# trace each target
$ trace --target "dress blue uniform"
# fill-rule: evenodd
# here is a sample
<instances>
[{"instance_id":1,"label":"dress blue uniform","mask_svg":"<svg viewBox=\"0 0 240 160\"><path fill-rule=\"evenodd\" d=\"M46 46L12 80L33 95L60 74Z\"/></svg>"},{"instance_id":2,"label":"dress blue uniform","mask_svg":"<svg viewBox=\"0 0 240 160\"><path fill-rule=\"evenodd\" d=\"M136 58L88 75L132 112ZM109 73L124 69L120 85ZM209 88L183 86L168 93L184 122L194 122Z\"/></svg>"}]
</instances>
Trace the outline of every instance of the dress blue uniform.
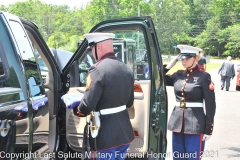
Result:
<instances>
[{"instance_id":1,"label":"dress blue uniform","mask_svg":"<svg viewBox=\"0 0 240 160\"><path fill-rule=\"evenodd\" d=\"M168 130L173 132L172 140L173 150L173 159L189 159L193 160L199 159L200 155L204 148L203 135L212 135L214 119L216 105L215 100L214 85L211 79L210 74L206 72L199 69L197 65L193 68L184 70L179 70L173 74L165 76L166 80L166 85L173 86L176 98L176 103L169 120L168 125ZM195 56L199 52L192 49L189 45L190 49L186 50L182 49L180 55L187 57ZM205 107L205 113L204 113L204 105ZM183 46L186 48L188 46ZM205 105L202 103L205 102Z\"/></svg>"},{"instance_id":2,"label":"dress blue uniform","mask_svg":"<svg viewBox=\"0 0 240 160\"><path fill-rule=\"evenodd\" d=\"M134 135L133 130L128 113L127 108L133 106L134 94L134 78L133 74L131 70L125 63L120 60L116 58L113 52L109 53L105 53L102 57L99 58L97 63L90 67L88 74L86 89L84 96L78 108L80 113L84 115L88 114L92 111L96 111L100 112L100 118L101 126L97 137L96 138L96 144L94 144L94 140L90 135L90 145L92 149L96 149L98 152L98 159L124 159L124 154L129 146L130 142L134 140ZM105 37L97 37L102 35L100 33L91 33L86 36L90 44L89 36L93 36L94 40L94 43L105 40L109 38L106 33Z\"/></svg>"}]
</instances>

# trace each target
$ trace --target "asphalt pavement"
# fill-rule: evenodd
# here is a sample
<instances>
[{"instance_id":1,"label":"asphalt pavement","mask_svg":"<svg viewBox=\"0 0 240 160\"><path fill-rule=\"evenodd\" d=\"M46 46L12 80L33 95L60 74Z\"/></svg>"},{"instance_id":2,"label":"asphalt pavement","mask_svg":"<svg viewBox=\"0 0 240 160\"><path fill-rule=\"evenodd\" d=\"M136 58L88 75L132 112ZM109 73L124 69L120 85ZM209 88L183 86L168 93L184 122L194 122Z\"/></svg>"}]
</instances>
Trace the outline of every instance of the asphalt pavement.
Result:
<instances>
[{"instance_id":1,"label":"asphalt pavement","mask_svg":"<svg viewBox=\"0 0 240 160\"><path fill-rule=\"evenodd\" d=\"M216 112L214 121L214 125L213 134L210 140L206 141L205 146L205 157L201 160L225 160L229 159L234 160L240 160L240 91L235 91L236 83L236 76L231 82L229 91L221 90L220 83L220 75L218 75L218 69L215 69L207 72L211 74L212 80L215 86L216 108ZM168 116L169 118L174 106L175 102L175 98L174 94L173 87L167 87L168 97ZM171 150L172 144L172 132L168 131L167 134L168 143L167 147L167 151L171 156L172 148ZM222 63L222 60L215 60L211 61ZM166 157L166 160L172 160L172 157ZM236 68L236 61L235 64L235 70Z\"/></svg>"}]
</instances>

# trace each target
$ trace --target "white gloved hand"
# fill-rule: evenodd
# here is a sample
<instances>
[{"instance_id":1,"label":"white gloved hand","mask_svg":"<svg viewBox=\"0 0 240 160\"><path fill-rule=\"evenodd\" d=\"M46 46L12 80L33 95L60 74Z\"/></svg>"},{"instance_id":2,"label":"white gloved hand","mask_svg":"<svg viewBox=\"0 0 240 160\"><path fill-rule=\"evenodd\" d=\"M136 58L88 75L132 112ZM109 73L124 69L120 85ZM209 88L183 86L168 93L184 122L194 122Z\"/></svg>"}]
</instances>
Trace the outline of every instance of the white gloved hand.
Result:
<instances>
[{"instance_id":1,"label":"white gloved hand","mask_svg":"<svg viewBox=\"0 0 240 160\"><path fill-rule=\"evenodd\" d=\"M204 134L203 139L202 141L206 141L210 139L212 135L210 135Z\"/></svg>"},{"instance_id":2,"label":"white gloved hand","mask_svg":"<svg viewBox=\"0 0 240 160\"><path fill-rule=\"evenodd\" d=\"M169 69L171 69L174 65L175 67L175 65L178 61L178 56L174 57L176 58L170 60L169 64L164 68Z\"/></svg>"}]
</instances>

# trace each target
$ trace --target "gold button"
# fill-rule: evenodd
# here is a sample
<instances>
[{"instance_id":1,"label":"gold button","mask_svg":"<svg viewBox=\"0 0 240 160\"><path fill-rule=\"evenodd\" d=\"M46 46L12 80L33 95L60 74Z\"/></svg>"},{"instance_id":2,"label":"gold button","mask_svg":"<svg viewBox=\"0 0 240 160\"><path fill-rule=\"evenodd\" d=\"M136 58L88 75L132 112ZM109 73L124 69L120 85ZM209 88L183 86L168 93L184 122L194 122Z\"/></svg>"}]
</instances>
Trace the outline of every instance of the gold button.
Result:
<instances>
[{"instance_id":1,"label":"gold button","mask_svg":"<svg viewBox=\"0 0 240 160\"><path fill-rule=\"evenodd\" d=\"M181 99L184 100L184 98Z\"/></svg>"},{"instance_id":2,"label":"gold button","mask_svg":"<svg viewBox=\"0 0 240 160\"><path fill-rule=\"evenodd\" d=\"M189 71L192 72L192 70Z\"/></svg>"},{"instance_id":3,"label":"gold button","mask_svg":"<svg viewBox=\"0 0 240 160\"><path fill-rule=\"evenodd\" d=\"M184 95L184 93L181 94Z\"/></svg>"},{"instance_id":4,"label":"gold button","mask_svg":"<svg viewBox=\"0 0 240 160\"><path fill-rule=\"evenodd\" d=\"M189 74L186 75L189 76Z\"/></svg>"},{"instance_id":5,"label":"gold button","mask_svg":"<svg viewBox=\"0 0 240 160\"><path fill-rule=\"evenodd\" d=\"M213 130L212 127L211 130Z\"/></svg>"},{"instance_id":6,"label":"gold button","mask_svg":"<svg viewBox=\"0 0 240 160\"><path fill-rule=\"evenodd\" d=\"M188 79L185 80L188 81Z\"/></svg>"},{"instance_id":7,"label":"gold button","mask_svg":"<svg viewBox=\"0 0 240 160\"><path fill-rule=\"evenodd\" d=\"M183 90L184 90L184 87L180 88Z\"/></svg>"},{"instance_id":8,"label":"gold button","mask_svg":"<svg viewBox=\"0 0 240 160\"><path fill-rule=\"evenodd\" d=\"M183 85L187 84L185 83L187 82L183 82Z\"/></svg>"}]
</instances>

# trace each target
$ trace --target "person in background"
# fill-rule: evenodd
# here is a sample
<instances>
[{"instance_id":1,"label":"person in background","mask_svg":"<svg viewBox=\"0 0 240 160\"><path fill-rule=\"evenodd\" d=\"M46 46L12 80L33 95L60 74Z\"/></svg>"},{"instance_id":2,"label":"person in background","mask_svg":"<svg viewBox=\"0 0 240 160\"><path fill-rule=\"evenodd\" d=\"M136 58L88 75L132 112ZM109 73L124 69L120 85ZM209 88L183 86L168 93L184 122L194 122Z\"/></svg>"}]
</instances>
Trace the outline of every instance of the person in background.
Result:
<instances>
[{"instance_id":1,"label":"person in background","mask_svg":"<svg viewBox=\"0 0 240 160\"><path fill-rule=\"evenodd\" d=\"M165 75L166 85L173 86L176 98L176 103L174 108L169 119L167 128L172 132L172 141L173 159L175 160L179 159L190 160L199 160L202 152L204 150L205 142L210 139L213 132L214 120L215 113L216 107L214 87L210 74L199 69L198 65L199 53L200 49L195 47L184 45L177 45L181 52L178 57L172 60L165 68L165 74L170 69L177 63L178 59L180 59L185 70L179 70L174 73L170 75ZM174 154L183 155L183 156L179 157ZM183 157L188 155L191 157ZM203 112L205 107L205 113Z\"/></svg>"},{"instance_id":2,"label":"person in background","mask_svg":"<svg viewBox=\"0 0 240 160\"><path fill-rule=\"evenodd\" d=\"M238 64L237 65L237 77L236 80L237 78L236 89L238 91L240 91L240 63Z\"/></svg>"},{"instance_id":3,"label":"person in background","mask_svg":"<svg viewBox=\"0 0 240 160\"><path fill-rule=\"evenodd\" d=\"M119 159L118 160L124 159L124 155L134 138L134 134L127 109L126 108L133 106L134 96L134 78L133 73L128 66L114 55L113 46L113 39L115 35L111 33L91 33L83 35L87 40L92 52L92 54L97 63L93 64L89 69L86 85L86 90L79 106L75 109L74 113L80 117L88 116L92 111L99 112L101 125L97 136L94 138L91 131L90 142L91 150L93 150L102 157L97 157L98 160L102 159L111 160Z\"/></svg>"},{"instance_id":4,"label":"person in background","mask_svg":"<svg viewBox=\"0 0 240 160\"><path fill-rule=\"evenodd\" d=\"M231 56L228 56L226 61L223 62L219 70L218 69L218 74L220 74L221 78L221 90L223 90L225 86L225 81L226 83L226 91L229 91L231 77L233 79L235 77L235 73L234 64L230 61L232 60Z\"/></svg>"},{"instance_id":5,"label":"person in background","mask_svg":"<svg viewBox=\"0 0 240 160\"><path fill-rule=\"evenodd\" d=\"M200 57L199 61L198 62L198 68L203 71L206 71L206 58L204 56L204 52L203 51L199 51Z\"/></svg>"}]
</instances>

